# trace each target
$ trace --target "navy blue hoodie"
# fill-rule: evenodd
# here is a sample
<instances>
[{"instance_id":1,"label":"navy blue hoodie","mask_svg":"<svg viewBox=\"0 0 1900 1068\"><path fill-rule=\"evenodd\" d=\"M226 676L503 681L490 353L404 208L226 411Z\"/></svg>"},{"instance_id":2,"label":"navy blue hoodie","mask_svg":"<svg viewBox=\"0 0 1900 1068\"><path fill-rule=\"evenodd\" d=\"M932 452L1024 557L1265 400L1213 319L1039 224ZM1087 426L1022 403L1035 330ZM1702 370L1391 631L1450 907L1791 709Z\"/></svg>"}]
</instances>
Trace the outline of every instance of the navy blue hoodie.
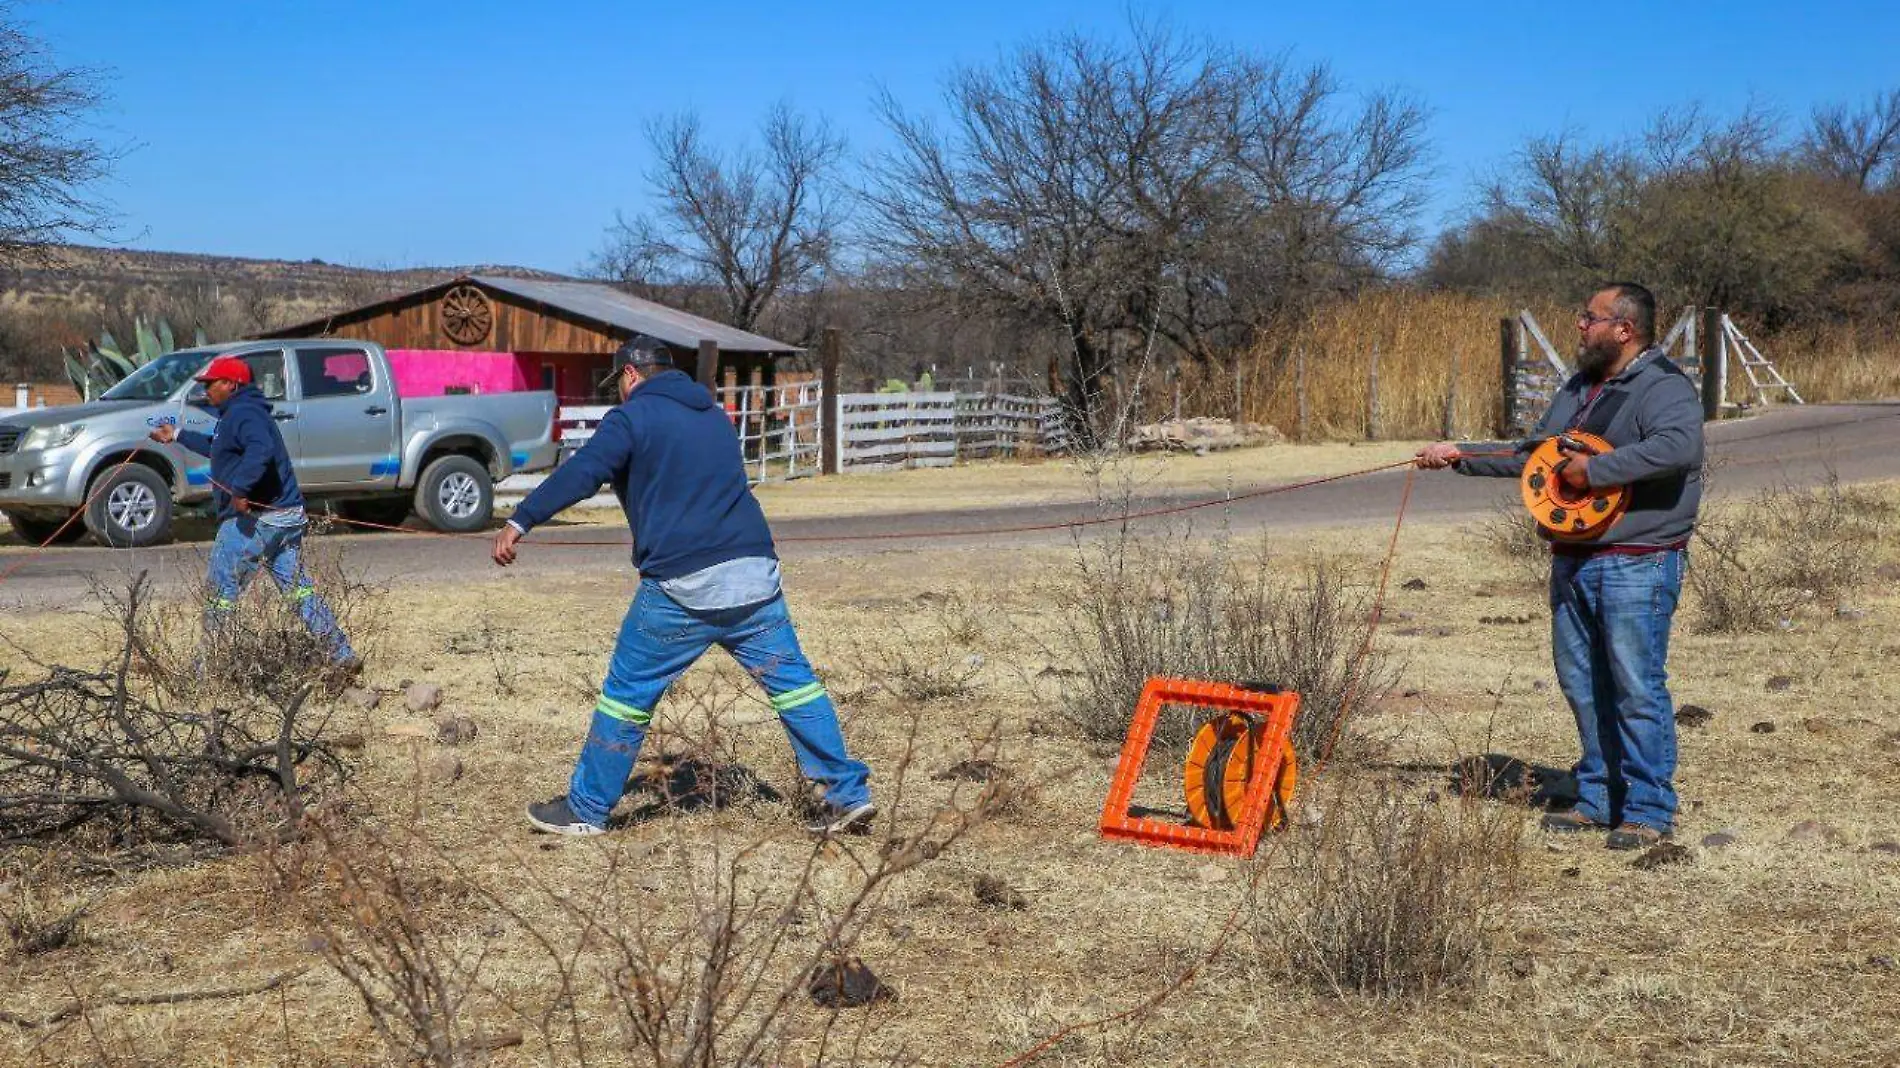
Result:
<instances>
[{"instance_id":1,"label":"navy blue hoodie","mask_svg":"<svg viewBox=\"0 0 1900 1068\"><path fill-rule=\"evenodd\" d=\"M610 483L621 503L634 539L633 562L643 576L666 581L738 558L776 557L768 524L748 485L736 430L707 389L679 370L667 370L647 379L601 421L586 445L558 468L515 509L511 521L525 533Z\"/></svg>"},{"instance_id":2,"label":"navy blue hoodie","mask_svg":"<svg viewBox=\"0 0 1900 1068\"><path fill-rule=\"evenodd\" d=\"M176 440L182 447L210 458L217 518L230 519L238 514L233 505L232 493L256 504L281 509L300 508L305 504L283 437L271 415L272 406L254 385L242 385L220 406L210 406L220 419L212 435L180 429Z\"/></svg>"}]
</instances>

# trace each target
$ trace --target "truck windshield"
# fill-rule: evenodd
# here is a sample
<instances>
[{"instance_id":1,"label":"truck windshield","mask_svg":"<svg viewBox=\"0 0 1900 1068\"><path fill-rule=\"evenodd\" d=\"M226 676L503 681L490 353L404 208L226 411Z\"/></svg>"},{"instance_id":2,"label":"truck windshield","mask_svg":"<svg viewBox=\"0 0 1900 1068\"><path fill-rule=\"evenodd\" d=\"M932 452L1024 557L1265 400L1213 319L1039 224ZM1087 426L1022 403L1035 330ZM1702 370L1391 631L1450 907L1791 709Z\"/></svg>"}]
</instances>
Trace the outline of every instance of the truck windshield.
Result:
<instances>
[{"instance_id":1,"label":"truck windshield","mask_svg":"<svg viewBox=\"0 0 1900 1068\"><path fill-rule=\"evenodd\" d=\"M190 380L212 357L213 353L201 351L188 351L168 354L139 368L131 375L102 394L101 399L116 400L156 401L169 399L182 385Z\"/></svg>"}]
</instances>

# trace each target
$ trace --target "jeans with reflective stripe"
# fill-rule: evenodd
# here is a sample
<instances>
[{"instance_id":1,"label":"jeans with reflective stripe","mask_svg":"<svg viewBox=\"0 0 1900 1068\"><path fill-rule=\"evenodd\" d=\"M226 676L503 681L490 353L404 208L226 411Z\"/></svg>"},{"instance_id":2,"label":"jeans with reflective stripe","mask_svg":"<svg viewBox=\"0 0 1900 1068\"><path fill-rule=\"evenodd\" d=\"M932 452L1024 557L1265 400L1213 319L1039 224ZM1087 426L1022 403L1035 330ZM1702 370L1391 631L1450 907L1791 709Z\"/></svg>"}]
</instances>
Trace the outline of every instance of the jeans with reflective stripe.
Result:
<instances>
[{"instance_id":1,"label":"jeans with reflective stripe","mask_svg":"<svg viewBox=\"0 0 1900 1068\"><path fill-rule=\"evenodd\" d=\"M1638 555L1600 554L1585 558L1553 557L1550 587L1553 653L1558 681L1575 716L1582 754L1575 767L1579 793L1578 811L1596 821L1612 825L1627 821L1666 831L1672 829L1677 806L1673 778L1678 758L1673 702L1667 687L1666 661L1672 621L1683 579L1686 554L1678 549Z\"/></svg>"},{"instance_id":2,"label":"jeans with reflective stripe","mask_svg":"<svg viewBox=\"0 0 1900 1068\"><path fill-rule=\"evenodd\" d=\"M267 568L279 590L293 603L309 631L329 646L333 657L341 662L354 654L332 611L301 567L300 550L305 529L301 526L285 527L262 523L246 515L224 521L219 528L211 550L208 577L211 593L204 617L206 632L215 635L223 630L243 593L258 571Z\"/></svg>"},{"instance_id":3,"label":"jeans with reflective stripe","mask_svg":"<svg viewBox=\"0 0 1900 1068\"><path fill-rule=\"evenodd\" d=\"M655 708L672 682L715 644L725 649L765 690L786 731L802 775L825 786L828 803L847 808L869 799L868 767L848 756L834 706L801 650L782 595L758 605L726 610L700 611L686 609L666 595L655 580L643 580L622 625L599 702L594 709L590 730L570 783L569 805L578 816L601 827L625 790Z\"/></svg>"}]
</instances>

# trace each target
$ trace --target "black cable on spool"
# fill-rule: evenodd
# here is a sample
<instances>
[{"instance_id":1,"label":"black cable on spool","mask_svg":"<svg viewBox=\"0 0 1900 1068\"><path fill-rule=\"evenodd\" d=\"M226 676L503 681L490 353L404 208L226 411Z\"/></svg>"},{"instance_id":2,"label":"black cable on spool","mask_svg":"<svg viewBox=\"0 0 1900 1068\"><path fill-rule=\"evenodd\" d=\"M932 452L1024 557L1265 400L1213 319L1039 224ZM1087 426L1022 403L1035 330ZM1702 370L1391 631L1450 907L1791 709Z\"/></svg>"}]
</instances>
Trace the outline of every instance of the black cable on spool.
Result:
<instances>
[{"instance_id":1,"label":"black cable on spool","mask_svg":"<svg viewBox=\"0 0 1900 1068\"><path fill-rule=\"evenodd\" d=\"M1256 750L1253 733L1259 722L1259 716L1251 713L1237 713L1230 717L1242 720L1245 729L1237 733L1218 738L1203 768L1203 789L1210 825L1216 829L1232 829L1232 822L1225 808L1225 782L1227 765L1235 748L1243 738L1248 742L1246 771L1243 781L1251 781Z\"/></svg>"}]
</instances>

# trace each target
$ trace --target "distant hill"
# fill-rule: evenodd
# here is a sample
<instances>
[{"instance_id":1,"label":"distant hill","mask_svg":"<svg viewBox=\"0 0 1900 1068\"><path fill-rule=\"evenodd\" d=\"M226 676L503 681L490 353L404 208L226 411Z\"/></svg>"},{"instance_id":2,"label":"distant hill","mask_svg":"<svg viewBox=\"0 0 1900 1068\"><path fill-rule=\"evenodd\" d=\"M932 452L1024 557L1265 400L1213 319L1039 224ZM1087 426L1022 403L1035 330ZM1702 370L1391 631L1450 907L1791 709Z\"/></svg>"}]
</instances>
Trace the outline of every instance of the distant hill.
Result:
<instances>
[{"instance_id":1,"label":"distant hill","mask_svg":"<svg viewBox=\"0 0 1900 1068\"><path fill-rule=\"evenodd\" d=\"M61 351L80 347L104 329L129 342L136 317L168 320L182 344L200 328L211 341L224 341L283 325L305 321L428 286L463 274L486 273L557 281L569 276L518 266L494 264L382 269L331 264L320 260L273 260L191 253L141 251L72 245L56 247L42 262L0 268L0 377L38 381L63 381Z\"/></svg>"},{"instance_id":2,"label":"distant hill","mask_svg":"<svg viewBox=\"0 0 1900 1068\"><path fill-rule=\"evenodd\" d=\"M569 276L519 266L491 264L393 269L355 267L313 260L294 261L63 245L46 264L13 268L0 275L0 303L14 308L97 314L109 319L118 311L161 315L170 309L205 310L227 302L241 305L240 311L269 311L265 325L304 319L429 285L466 273L487 273L556 280Z\"/></svg>"}]
</instances>

